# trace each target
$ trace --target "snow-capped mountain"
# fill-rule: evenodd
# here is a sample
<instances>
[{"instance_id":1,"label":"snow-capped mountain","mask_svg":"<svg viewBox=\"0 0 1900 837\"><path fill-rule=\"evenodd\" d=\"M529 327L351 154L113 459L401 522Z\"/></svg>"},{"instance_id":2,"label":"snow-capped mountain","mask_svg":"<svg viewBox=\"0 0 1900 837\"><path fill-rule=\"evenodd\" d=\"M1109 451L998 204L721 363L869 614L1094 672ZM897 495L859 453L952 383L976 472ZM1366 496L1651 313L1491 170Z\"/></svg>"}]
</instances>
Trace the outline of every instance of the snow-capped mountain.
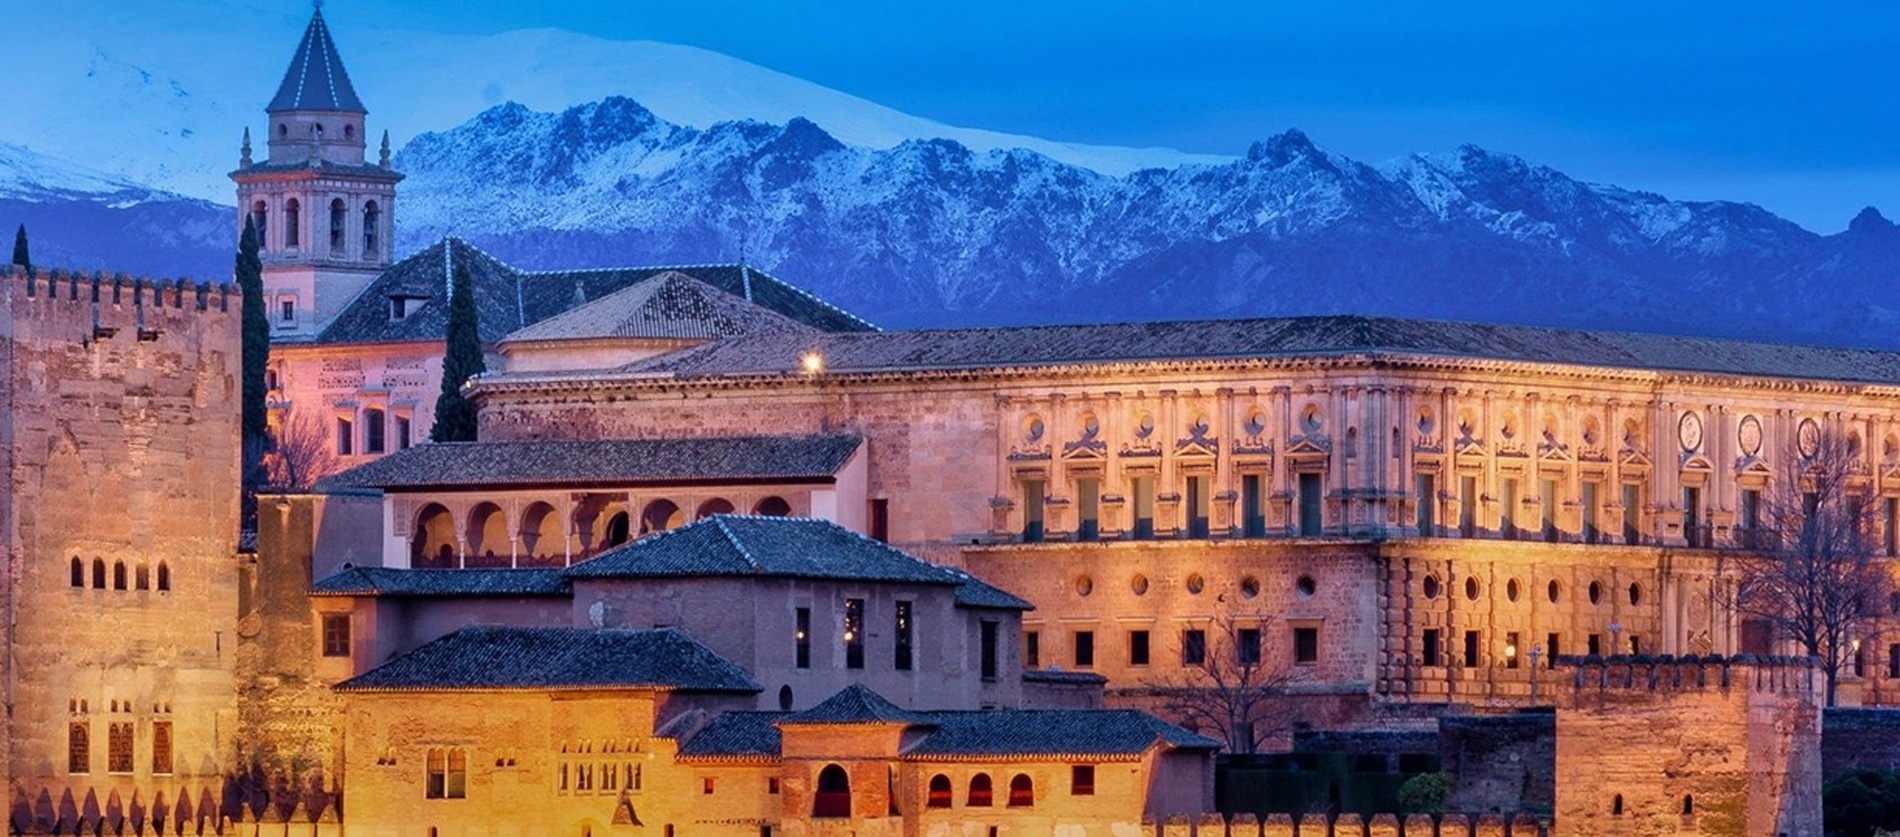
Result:
<instances>
[{"instance_id":1,"label":"snow-capped mountain","mask_svg":"<svg viewBox=\"0 0 1900 837\"><path fill-rule=\"evenodd\" d=\"M235 221L235 210L212 203L154 189L119 176L42 155L13 144L0 143L0 220L10 235L14 224L24 224L29 230L31 255L37 264L91 270L103 269L152 276L184 276L220 280L229 278L232 261L230 240Z\"/></svg>"},{"instance_id":2,"label":"snow-capped mountain","mask_svg":"<svg viewBox=\"0 0 1900 837\"><path fill-rule=\"evenodd\" d=\"M1671 201L1661 196L1580 182L1552 169L1475 147L1370 166L1321 149L1296 130L1257 143L1238 159L1109 174L1022 149L977 151L950 139L908 140L883 150L842 142L812 120L721 122L700 129L672 123L630 99L613 98L556 112L538 112L510 102L450 131L419 135L396 158L407 179L399 237L408 247L456 233L523 265L560 266L746 259L886 325L1122 319L1351 312L1899 345L1900 232L1871 209L1840 235L1820 237L1751 204Z\"/></svg>"}]
</instances>

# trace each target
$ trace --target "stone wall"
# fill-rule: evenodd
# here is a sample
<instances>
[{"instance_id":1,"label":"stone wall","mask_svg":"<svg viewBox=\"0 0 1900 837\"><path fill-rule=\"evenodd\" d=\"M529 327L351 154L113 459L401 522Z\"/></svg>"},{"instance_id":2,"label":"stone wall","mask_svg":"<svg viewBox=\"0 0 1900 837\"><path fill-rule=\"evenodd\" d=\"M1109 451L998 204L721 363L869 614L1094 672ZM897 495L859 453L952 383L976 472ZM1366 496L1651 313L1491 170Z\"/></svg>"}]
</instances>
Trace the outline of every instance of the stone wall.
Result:
<instances>
[{"instance_id":1,"label":"stone wall","mask_svg":"<svg viewBox=\"0 0 1900 837\"><path fill-rule=\"evenodd\" d=\"M1556 782L1556 715L1538 712L1499 716L1448 717L1441 720L1438 744L1442 767L1455 781L1448 806L1459 811L1525 811L1548 816L1553 809Z\"/></svg>"},{"instance_id":2,"label":"stone wall","mask_svg":"<svg viewBox=\"0 0 1900 837\"><path fill-rule=\"evenodd\" d=\"M1843 708L1827 708L1823 715L1823 777L1827 780L1858 769L1900 770L1900 710L1891 709Z\"/></svg>"}]
</instances>

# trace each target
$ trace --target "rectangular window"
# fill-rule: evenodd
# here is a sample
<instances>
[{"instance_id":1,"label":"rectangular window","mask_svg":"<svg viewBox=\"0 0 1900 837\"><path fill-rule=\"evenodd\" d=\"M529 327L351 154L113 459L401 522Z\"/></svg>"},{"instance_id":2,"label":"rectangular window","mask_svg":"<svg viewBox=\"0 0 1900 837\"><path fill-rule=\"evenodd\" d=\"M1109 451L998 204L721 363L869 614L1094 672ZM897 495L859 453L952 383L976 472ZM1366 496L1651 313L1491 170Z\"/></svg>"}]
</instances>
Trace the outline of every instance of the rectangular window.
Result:
<instances>
[{"instance_id":1,"label":"rectangular window","mask_svg":"<svg viewBox=\"0 0 1900 837\"><path fill-rule=\"evenodd\" d=\"M885 498L874 498L869 501L869 533L872 538L881 542L888 542L890 538L889 531L889 500Z\"/></svg>"},{"instance_id":2,"label":"rectangular window","mask_svg":"<svg viewBox=\"0 0 1900 837\"><path fill-rule=\"evenodd\" d=\"M1883 500L1884 514L1883 545L1885 554L1890 557L1900 555L1900 498L1889 497Z\"/></svg>"},{"instance_id":3,"label":"rectangular window","mask_svg":"<svg viewBox=\"0 0 1900 837\"><path fill-rule=\"evenodd\" d=\"M702 778L702 795L714 795L716 786L715 777L707 776Z\"/></svg>"},{"instance_id":4,"label":"rectangular window","mask_svg":"<svg viewBox=\"0 0 1900 837\"><path fill-rule=\"evenodd\" d=\"M843 625L843 639L845 647L846 665L849 669L864 669L864 638L863 634L865 603L863 599L852 598L845 601Z\"/></svg>"},{"instance_id":5,"label":"rectangular window","mask_svg":"<svg viewBox=\"0 0 1900 837\"><path fill-rule=\"evenodd\" d=\"M1601 640L1601 635L1593 633L1587 636L1587 655L1592 656L1600 656L1602 653Z\"/></svg>"},{"instance_id":6,"label":"rectangular window","mask_svg":"<svg viewBox=\"0 0 1900 837\"><path fill-rule=\"evenodd\" d=\"M1741 547L1751 549L1758 547L1760 520L1760 502L1761 492L1756 489L1742 489L1740 496L1740 507L1738 540Z\"/></svg>"},{"instance_id":7,"label":"rectangular window","mask_svg":"<svg viewBox=\"0 0 1900 837\"><path fill-rule=\"evenodd\" d=\"M1541 501L1542 513L1542 537L1547 542L1557 542L1559 538L1559 532L1556 519L1559 503L1556 480L1545 479L1541 483L1542 493Z\"/></svg>"},{"instance_id":8,"label":"rectangular window","mask_svg":"<svg viewBox=\"0 0 1900 837\"><path fill-rule=\"evenodd\" d=\"M1480 653L1480 632L1473 630L1467 630L1464 635L1464 644L1463 665L1467 668L1474 668L1479 665Z\"/></svg>"},{"instance_id":9,"label":"rectangular window","mask_svg":"<svg viewBox=\"0 0 1900 837\"><path fill-rule=\"evenodd\" d=\"M134 728L131 722L109 723L108 732L108 773L132 773L134 765L133 745L134 739Z\"/></svg>"},{"instance_id":10,"label":"rectangular window","mask_svg":"<svg viewBox=\"0 0 1900 837\"><path fill-rule=\"evenodd\" d=\"M1865 677L1865 654L1863 650L1856 648L1853 653L1853 673L1855 677Z\"/></svg>"},{"instance_id":11,"label":"rectangular window","mask_svg":"<svg viewBox=\"0 0 1900 837\"><path fill-rule=\"evenodd\" d=\"M322 641L322 657L349 657L351 652L350 614L323 614L321 623Z\"/></svg>"},{"instance_id":12,"label":"rectangular window","mask_svg":"<svg viewBox=\"0 0 1900 837\"><path fill-rule=\"evenodd\" d=\"M1460 480L1460 516L1459 525L1461 538L1474 538L1477 534L1477 514L1479 502L1476 485L1477 481L1476 476L1462 476Z\"/></svg>"},{"instance_id":13,"label":"rectangular window","mask_svg":"<svg viewBox=\"0 0 1900 837\"><path fill-rule=\"evenodd\" d=\"M1599 526L1600 483L1595 481L1584 481L1581 487L1581 509L1582 517L1581 526L1584 543L1596 544L1601 542L1601 534Z\"/></svg>"},{"instance_id":14,"label":"rectangular window","mask_svg":"<svg viewBox=\"0 0 1900 837\"><path fill-rule=\"evenodd\" d=\"M1078 520L1076 536L1080 541L1093 541L1100 538L1100 479L1086 478L1077 481L1077 498Z\"/></svg>"},{"instance_id":15,"label":"rectangular window","mask_svg":"<svg viewBox=\"0 0 1900 837\"><path fill-rule=\"evenodd\" d=\"M1441 634L1440 629L1425 629L1422 634L1422 666L1435 667L1441 665Z\"/></svg>"},{"instance_id":16,"label":"rectangular window","mask_svg":"<svg viewBox=\"0 0 1900 837\"><path fill-rule=\"evenodd\" d=\"M1201 666L1205 664L1206 658L1206 635L1203 629L1188 629L1183 632L1182 643L1182 662L1184 666Z\"/></svg>"},{"instance_id":17,"label":"rectangular window","mask_svg":"<svg viewBox=\"0 0 1900 837\"><path fill-rule=\"evenodd\" d=\"M810 659L811 641L811 610L807 607L800 607L795 609L795 667L799 669L809 669L811 665Z\"/></svg>"},{"instance_id":18,"label":"rectangular window","mask_svg":"<svg viewBox=\"0 0 1900 837\"><path fill-rule=\"evenodd\" d=\"M1211 478L1204 476L1191 476L1187 478L1186 493L1188 536L1192 538L1207 538L1209 534L1209 507L1211 500Z\"/></svg>"},{"instance_id":19,"label":"rectangular window","mask_svg":"<svg viewBox=\"0 0 1900 837\"><path fill-rule=\"evenodd\" d=\"M425 797L431 799L460 799L466 797L466 752L460 748L430 748L426 755L426 774ZM576 790L590 790L592 786L592 765L580 766Z\"/></svg>"},{"instance_id":20,"label":"rectangular window","mask_svg":"<svg viewBox=\"0 0 1900 837\"><path fill-rule=\"evenodd\" d=\"M1420 537L1432 537L1435 533L1435 515L1436 499L1435 476L1431 474L1417 474L1416 479L1416 512L1415 523Z\"/></svg>"},{"instance_id":21,"label":"rectangular window","mask_svg":"<svg viewBox=\"0 0 1900 837\"><path fill-rule=\"evenodd\" d=\"M1315 627L1298 627L1293 630L1294 648L1295 664L1317 664L1319 655L1319 629ZM1257 647L1253 653L1258 657L1259 652Z\"/></svg>"},{"instance_id":22,"label":"rectangular window","mask_svg":"<svg viewBox=\"0 0 1900 837\"><path fill-rule=\"evenodd\" d=\"M1744 654L1766 655L1772 653L1774 642L1773 627L1769 621L1758 619L1744 619L1740 626L1740 651Z\"/></svg>"},{"instance_id":23,"label":"rectangular window","mask_svg":"<svg viewBox=\"0 0 1900 837\"><path fill-rule=\"evenodd\" d=\"M895 607L895 645L894 666L896 670L909 671L913 666L913 603L909 601L897 601Z\"/></svg>"},{"instance_id":24,"label":"rectangular window","mask_svg":"<svg viewBox=\"0 0 1900 837\"><path fill-rule=\"evenodd\" d=\"M443 799L446 794L446 752L438 748L432 748L427 751L425 769L426 773L425 786L425 799ZM588 789L589 784L579 784L577 789Z\"/></svg>"},{"instance_id":25,"label":"rectangular window","mask_svg":"<svg viewBox=\"0 0 1900 837\"><path fill-rule=\"evenodd\" d=\"M1641 654L1641 649L1640 636L1631 633L1628 637L1628 647L1627 652L1632 655L1637 655Z\"/></svg>"},{"instance_id":26,"label":"rectangular window","mask_svg":"<svg viewBox=\"0 0 1900 837\"><path fill-rule=\"evenodd\" d=\"M174 769L172 722L168 720L158 720L153 722L152 772L156 775L168 775L173 773Z\"/></svg>"},{"instance_id":27,"label":"rectangular window","mask_svg":"<svg viewBox=\"0 0 1900 837\"><path fill-rule=\"evenodd\" d=\"M1685 541L1689 547L1701 547L1706 545L1700 511L1700 489L1696 487L1684 487L1683 492L1683 515L1682 524Z\"/></svg>"},{"instance_id":28,"label":"rectangular window","mask_svg":"<svg viewBox=\"0 0 1900 837\"><path fill-rule=\"evenodd\" d=\"M68 771L72 774L86 774L90 772L90 763L89 728L86 722L74 722L69 725L68 750Z\"/></svg>"},{"instance_id":29,"label":"rectangular window","mask_svg":"<svg viewBox=\"0 0 1900 837\"><path fill-rule=\"evenodd\" d=\"M1560 635L1557 633L1549 633L1547 636L1546 647L1547 667L1554 669L1556 666L1557 658L1561 655L1560 644Z\"/></svg>"},{"instance_id":30,"label":"rectangular window","mask_svg":"<svg viewBox=\"0 0 1900 837\"><path fill-rule=\"evenodd\" d=\"M1261 660L1262 650L1261 633L1258 628L1245 628L1235 630L1235 649L1236 661L1239 665L1246 666L1258 665Z\"/></svg>"},{"instance_id":31,"label":"rectangular window","mask_svg":"<svg viewBox=\"0 0 1900 837\"><path fill-rule=\"evenodd\" d=\"M993 680L998 677L999 667L999 622L985 620L980 622L980 676L985 680Z\"/></svg>"},{"instance_id":32,"label":"rectangular window","mask_svg":"<svg viewBox=\"0 0 1900 837\"><path fill-rule=\"evenodd\" d=\"M1323 498L1322 475L1318 473L1302 473L1298 475L1299 509L1299 530L1302 537L1319 537L1323 531Z\"/></svg>"},{"instance_id":33,"label":"rectangular window","mask_svg":"<svg viewBox=\"0 0 1900 837\"><path fill-rule=\"evenodd\" d=\"M1501 537L1508 540L1518 539L1516 520L1518 501L1518 486L1517 479L1501 479L1500 498L1500 516L1499 529Z\"/></svg>"},{"instance_id":34,"label":"rectangular window","mask_svg":"<svg viewBox=\"0 0 1900 837\"><path fill-rule=\"evenodd\" d=\"M348 456L353 454L353 422L350 418L338 417L336 421L336 450L339 456Z\"/></svg>"},{"instance_id":35,"label":"rectangular window","mask_svg":"<svg viewBox=\"0 0 1900 837\"><path fill-rule=\"evenodd\" d=\"M407 416L399 416L395 419L396 431L395 435L397 450L405 450L411 447L412 441L411 418Z\"/></svg>"},{"instance_id":36,"label":"rectangular window","mask_svg":"<svg viewBox=\"0 0 1900 837\"><path fill-rule=\"evenodd\" d=\"M1508 632L1506 637L1505 656L1507 669L1515 669L1519 667L1519 657L1523 650L1520 644L1520 634L1516 632Z\"/></svg>"},{"instance_id":37,"label":"rectangular window","mask_svg":"<svg viewBox=\"0 0 1900 837\"><path fill-rule=\"evenodd\" d=\"M1154 477L1135 477L1132 481L1134 500L1134 531L1133 536L1137 539L1150 539L1154 537L1155 491L1154 493Z\"/></svg>"},{"instance_id":38,"label":"rectangular window","mask_svg":"<svg viewBox=\"0 0 1900 837\"><path fill-rule=\"evenodd\" d=\"M1622 486L1623 528L1624 544L1629 545L1638 545L1640 540L1641 486L1637 483L1627 483Z\"/></svg>"},{"instance_id":39,"label":"rectangular window","mask_svg":"<svg viewBox=\"0 0 1900 837\"><path fill-rule=\"evenodd\" d=\"M1040 542L1044 539L1045 483L1040 480L1023 480L1021 484L1024 510L1022 540L1027 543Z\"/></svg>"},{"instance_id":40,"label":"rectangular window","mask_svg":"<svg viewBox=\"0 0 1900 837\"><path fill-rule=\"evenodd\" d=\"M1888 662L1888 672L1887 676L1890 678L1900 678L1900 643L1895 643L1889 645Z\"/></svg>"},{"instance_id":41,"label":"rectangular window","mask_svg":"<svg viewBox=\"0 0 1900 837\"><path fill-rule=\"evenodd\" d=\"M296 307L295 299L287 297L280 300L280 322L287 325L295 323Z\"/></svg>"},{"instance_id":42,"label":"rectangular window","mask_svg":"<svg viewBox=\"0 0 1900 837\"><path fill-rule=\"evenodd\" d=\"M1040 668L1040 638L1039 631L1030 630L1024 632L1024 663L1026 668L1033 670Z\"/></svg>"},{"instance_id":43,"label":"rectangular window","mask_svg":"<svg viewBox=\"0 0 1900 837\"><path fill-rule=\"evenodd\" d=\"M1073 765L1071 773L1071 791L1074 796L1084 796L1095 795L1095 769L1093 765Z\"/></svg>"},{"instance_id":44,"label":"rectangular window","mask_svg":"<svg viewBox=\"0 0 1900 837\"><path fill-rule=\"evenodd\" d=\"M1257 538L1266 536L1265 495L1263 488L1263 476L1255 474L1249 474L1242 477L1243 532L1245 537Z\"/></svg>"},{"instance_id":45,"label":"rectangular window","mask_svg":"<svg viewBox=\"0 0 1900 837\"><path fill-rule=\"evenodd\" d=\"M1094 664L1094 635L1092 631L1075 631L1073 635L1073 641L1072 645L1074 666L1078 668L1092 668Z\"/></svg>"},{"instance_id":46,"label":"rectangular window","mask_svg":"<svg viewBox=\"0 0 1900 837\"><path fill-rule=\"evenodd\" d=\"M1128 633L1129 662L1131 666L1148 666L1150 659L1150 632L1146 630L1135 630Z\"/></svg>"},{"instance_id":47,"label":"rectangular window","mask_svg":"<svg viewBox=\"0 0 1900 837\"><path fill-rule=\"evenodd\" d=\"M364 413L365 429L365 440L364 445L366 453L381 453L385 451L386 437L385 413L380 409L366 409Z\"/></svg>"}]
</instances>

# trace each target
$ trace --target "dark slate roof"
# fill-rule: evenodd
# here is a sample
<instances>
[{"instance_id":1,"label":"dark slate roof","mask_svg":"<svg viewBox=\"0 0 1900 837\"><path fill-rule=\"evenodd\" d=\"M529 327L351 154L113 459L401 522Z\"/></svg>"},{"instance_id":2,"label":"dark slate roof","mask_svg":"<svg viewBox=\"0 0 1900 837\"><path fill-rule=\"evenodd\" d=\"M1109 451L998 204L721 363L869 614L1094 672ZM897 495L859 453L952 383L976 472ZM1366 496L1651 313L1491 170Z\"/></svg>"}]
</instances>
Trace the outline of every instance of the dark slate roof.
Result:
<instances>
[{"instance_id":1,"label":"dark slate roof","mask_svg":"<svg viewBox=\"0 0 1900 837\"><path fill-rule=\"evenodd\" d=\"M969 608L1015 610L1024 611L1036 609L1031 603L993 586L959 569L946 567L946 571L963 579L955 594L956 605Z\"/></svg>"},{"instance_id":2,"label":"dark slate roof","mask_svg":"<svg viewBox=\"0 0 1900 837\"><path fill-rule=\"evenodd\" d=\"M968 576L923 561L830 521L812 518L716 515L673 530L645 537L566 569L569 578L771 577L906 583L960 587Z\"/></svg>"},{"instance_id":3,"label":"dark slate roof","mask_svg":"<svg viewBox=\"0 0 1900 837\"><path fill-rule=\"evenodd\" d=\"M1033 683L1092 686L1105 684L1107 680L1105 676L1095 672L1051 670L1025 670L1020 678L1026 683Z\"/></svg>"},{"instance_id":4,"label":"dark slate roof","mask_svg":"<svg viewBox=\"0 0 1900 837\"><path fill-rule=\"evenodd\" d=\"M1200 750L1217 750L1221 744L1137 710L989 710L926 713L938 727L904 754L909 758L924 760L985 757L1134 756L1156 746Z\"/></svg>"},{"instance_id":5,"label":"dark slate roof","mask_svg":"<svg viewBox=\"0 0 1900 837\"><path fill-rule=\"evenodd\" d=\"M787 713L771 712L732 711L719 714L679 746L678 754L681 759L775 759L781 754L782 738L776 723Z\"/></svg>"},{"instance_id":6,"label":"dark slate roof","mask_svg":"<svg viewBox=\"0 0 1900 837\"><path fill-rule=\"evenodd\" d=\"M356 488L412 490L466 486L597 485L669 484L755 481L821 481L833 478L863 443L857 435L821 434L808 436L764 436L681 439L430 443L407 448L323 480L318 489L328 491Z\"/></svg>"},{"instance_id":7,"label":"dark slate roof","mask_svg":"<svg viewBox=\"0 0 1900 837\"><path fill-rule=\"evenodd\" d=\"M743 335L775 333L812 334L816 329L694 279L679 271L670 270L511 333L503 341L558 340L604 338L714 339Z\"/></svg>"},{"instance_id":8,"label":"dark slate roof","mask_svg":"<svg viewBox=\"0 0 1900 837\"><path fill-rule=\"evenodd\" d=\"M811 708L787 715L779 719L780 725L835 725L894 724L910 726L931 726L935 722L924 714L901 709L862 684L852 684Z\"/></svg>"},{"instance_id":9,"label":"dark slate roof","mask_svg":"<svg viewBox=\"0 0 1900 837\"><path fill-rule=\"evenodd\" d=\"M383 179L392 182L399 182L405 178L404 174L373 164L345 164L328 161L302 159L289 162L259 161L239 170L247 174L306 171L327 175L345 175L355 178Z\"/></svg>"},{"instance_id":10,"label":"dark slate roof","mask_svg":"<svg viewBox=\"0 0 1900 837\"><path fill-rule=\"evenodd\" d=\"M310 593L316 596L461 597L519 597L566 596L571 594L571 587L557 568L408 569L381 567L350 567L314 582Z\"/></svg>"},{"instance_id":11,"label":"dark slate roof","mask_svg":"<svg viewBox=\"0 0 1900 837\"><path fill-rule=\"evenodd\" d=\"M313 15L277 93L266 108L268 112L299 110L366 112L350 81L320 10Z\"/></svg>"},{"instance_id":12,"label":"dark slate roof","mask_svg":"<svg viewBox=\"0 0 1900 837\"><path fill-rule=\"evenodd\" d=\"M468 267L478 312L478 325L484 342L492 344L523 328L665 273L676 272L820 331L871 331L876 327L774 277L744 264L640 267L557 271L521 271L498 260L459 238L444 239L396 263L376 278L319 333L316 343L358 343L440 341L445 333L448 285L456 265ZM388 298L393 294L417 295L426 292L433 300L401 321L389 321Z\"/></svg>"},{"instance_id":13,"label":"dark slate roof","mask_svg":"<svg viewBox=\"0 0 1900 837\"><path fill-rule=\"evenodd\" d=\"M341 691L648 689L755 693L763 690L745 671L676 629L630 630L561 628L467 627L412 650L335 687Z\"/></svg>"},{"instance_id":14,"label":"dark slate roof","mask_svg":"<svg viewBox=\"0 0 1900 837\"><path fill-rule=\"evenodd\" d=\"M1615 368L1712 373L1891 384L1900 383L1900 352L1761 343L1691 337L1356 316L1324 316L1262 319L928 330L795 337L767 335L721 341L628 365L622 371L685 377L728 375L791 375L804 351L821 351L828 374L1085 365L1094 363L1264 359L1349 354L1392 354L1551 363Z\"/></svg>"}]
</instances>

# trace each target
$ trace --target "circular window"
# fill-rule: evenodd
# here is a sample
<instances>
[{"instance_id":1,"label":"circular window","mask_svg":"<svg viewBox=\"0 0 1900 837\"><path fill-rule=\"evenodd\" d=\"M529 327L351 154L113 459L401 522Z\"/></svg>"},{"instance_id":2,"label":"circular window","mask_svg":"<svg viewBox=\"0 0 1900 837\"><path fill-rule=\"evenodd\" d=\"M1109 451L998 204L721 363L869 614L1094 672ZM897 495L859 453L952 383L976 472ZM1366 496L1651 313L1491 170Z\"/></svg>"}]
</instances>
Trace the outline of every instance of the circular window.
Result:
<instances>
[{"instance_id":1,"label":"circular window","mask_svg":"<svg viewBox=\"0 0 1900 837\"><path fill-rule=\"evenodd\" d=\"M1600 583L1594 581L1589 584L1587 591L1588 599L1592 605L1600 603L1601 595L1601 587Z\"/></svg>"},{"instance_id":2,"label":"circular window","mask_svg":"<svg viewBox=\"0 0 1900 837\"><path fill-rule=\"evenodd\" d=\"M1506 590L1507 599L1512 602L1518 601L1520 594L1520 583L1514 578L1507 581Z\"/></svg>"},{"instance_id":3,"label":"circular window","mask_svg":"<svg viewBox=\"0 0 1900 837\"><path fill-rule=\"evenodd\" d=\"M1188 593L1192 595L1198 595L1204 588L1204 579L1199 573L1188 575L1185 581L1185 586Z\"/></svg>"},{"instance_id":4,"label":"circular window","mask_svg":"<svg viewBox=\"0 0 1900 837\"><path fill-rule=\"evenodd\" d=\"M1082 597L1087 597L1092 593L1093 585L1092 579L1088 575L1084 574L1077 577L1074 583L1074 587L1077 594Z\"/></svg>"},{"instance_id":5,"label":"circular window","mask_svg":"<svg viewBox=\"0 0 1900 837\"><path fill-rule=\"evenodd\" d=\"M1149 581L1145 575L1137 573L1133 576L1130 583L1131 590L1136 595L1143 595L1149 590Z\"/></svg>"},{"instance_id":6,"label":"circular window","mask_svg":"<svg viewBox=\"0 0 1900 837\"><path fill-rule=\"evenodd\" d=\"M1465 594L1469 600L1477 600L1480 593L1480 587L1479 583L1475 577L1468 577L1465 583Z\"/></svg>"},{"instance_id":7,"label":"circular window","mask_svg":"<svg viewBox=\"0 0 1900 837\"><path fill-rule=\"evenodd\" d=\"M1316 591L1316 581L1310 576L1301 576L1296 583L1296 588L1299 595L1303 598L1311 597Z\"/></svg>"},{"instance_id":8,"label":"circular window","mask_svg":"<svg viewBox=\"0 0 1900 837\"><path fill-rule=\"evenodd\" d=\"M1553 580L1548 583L1547 592L1548 599L1552 603L1558 603L1560 596L1560 586L1558 581Z\"/></svg>"},{"instance_id":9,"label":"circular window","mask_svg":"<svg viewBox=\"0 0 1900 837\"><path fill-rule=\"evenodd\" d=\"M1246 576L1241 579L1239 586L1239 591L1244 598L1251 599L1256 597L1260 590L1259 582L1254 576Z\"/></svg>"},{"instance_id":10,"label":"circular window","mask_svg":"<svg viewBox=\"0 0 1900 837\"><path fill-rule=\"evenodd\" d=\"M1628 598L1631 605L1639 605L1641 600L1641 590L1640 585L1636 583L1632 583L1628 589Z\"/></svg>"},{"instance_id":11,"label":"circular window","mask_svg":"<svg viewBox=\"0 0 1900 837\"><path fill-rule=\"evenodd\" d=\"M1427 575L1422 582L1423 595L1428 599L1436 599L1440 592L1440 580L1435 576Z\"/></svg>"}]
</instances>

